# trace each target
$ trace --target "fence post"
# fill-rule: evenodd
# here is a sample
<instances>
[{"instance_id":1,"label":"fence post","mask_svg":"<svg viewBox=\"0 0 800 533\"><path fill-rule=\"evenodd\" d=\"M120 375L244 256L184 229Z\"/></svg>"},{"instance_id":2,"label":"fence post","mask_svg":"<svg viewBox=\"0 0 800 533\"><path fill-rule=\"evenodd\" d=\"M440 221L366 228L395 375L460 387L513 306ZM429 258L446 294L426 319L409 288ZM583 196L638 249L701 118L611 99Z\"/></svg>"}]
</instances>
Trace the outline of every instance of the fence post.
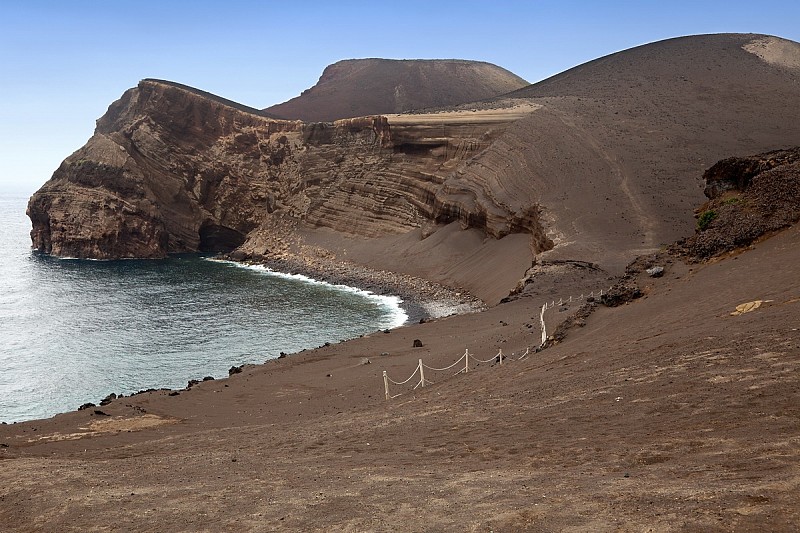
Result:
<instances>
[{"instance_id":1,"label":"fence post","mask_svg":"<svg viewBox=\"0 0 800 533\"><path fill-rule=\"evenodd\" d=\"M542 344L543 346L546 341L547 337L546 330L546 325L544 319L544 315L546 308L546 302L545 304L542 308L540 316L540 322L542 334L541 341L541 346Z\"/></svg>"},{"instance_id":2,"label":"fence post","mask_svg":"<svg viewBox=\"0 0 800 533\"><path fill-rule=\"evenodd\" d=\"M387 372L384 369L383 373L383 377L385 389L385 396L386 400L390 400L389 387Z\"/></svg>"},{"instance_id":3,"label":"fence post","mask_svg":"<svg viewBox=\"0 0 800 533\"><path fill-rule=\"evenodd\" d=\"M499 356L499 363L502 367L503 362L503 358L502 349L499 349L498 358Z\"/></svg>"},{"instance_id":4,"label":"fence post","mask_svg":"<svg viewBox=\"0 0 800 533\"><path fill-rule=\"evenodd\" d=\"M420 383L422 388L424 388L425 384L424 370L423 366L422 359L419 359L418 367L420 371L421 379Z\"/></svg>"},{"instance_id":5,"label":"fence post","mask_svg":"<svg viewBox=\"0 0 800 533\"><path fill-rule=\"evenodd\" d=\"M465 365L464 372L467 373L469 372L469 353L467 348L465 351Z\"/></svg>"}]
</instances>

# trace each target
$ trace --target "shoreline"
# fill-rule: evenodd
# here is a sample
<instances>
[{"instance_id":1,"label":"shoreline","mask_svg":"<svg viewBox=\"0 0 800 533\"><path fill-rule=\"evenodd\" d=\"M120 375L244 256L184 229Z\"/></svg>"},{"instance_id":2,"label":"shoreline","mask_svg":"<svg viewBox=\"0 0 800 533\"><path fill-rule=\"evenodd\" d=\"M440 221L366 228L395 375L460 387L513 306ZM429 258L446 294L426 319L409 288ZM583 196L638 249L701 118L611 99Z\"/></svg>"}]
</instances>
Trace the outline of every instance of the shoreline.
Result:
<instances>
[{"instance_id":1,"label":"shoreline","mask_svg":"<svg viewBox=\"0 0 800 533\"><path fill-rule=\"evenodd\" d=\"M248 259L244 260L233 257L229 254L223 254L215 258L245 265L262 266L277 273L305 276L315 281L347 286L382 296L396 296L400 298L400 306L408 316L405 325L456 315L483 311L488 307L483 301L464 290L458 290L421 278L389 271L376 270L349 262L339 261L312 260L296 255L273 258Z\"/></svg>"},{"instance_id":2,"label":"shoreline","mask_svg":"<svg viewBox=\"0 0 800 533\"><path fill-rule=\"evenodd\" d=\"M229 262L232 266L247 267L261 267L277 275L304 276L310 281L342 286L382 297L393 297L397 299L397 312L405 315L405 320L384 329L379 327L375 332L392 330L449 316L480 312L488 308L485 303L464 291L459 291L419 278L387 271L379 271L350 263L304 258L300 256L255 260L238 260L222 254L215 256L205 255L206 260ZM208 379L203 372L187 379L190 385L182 387L161 387L123 390L121 393L119 387L112 387L108 390L115 393L117 398L130 397L158 390L173 392L189 390L192 382L196 383ZM105 398L100 397L94 398L88 397L83 405L68 405L62 410L49 416L20 420L6 420L7 424L28 423L49 419L89 407L103 406ZM247 363L233 363L233 367L264 366L275 360L271 358L263 362ZM284 354L293 356L319 348L314 345ZM67 259L44 254L59 260L84 261L80 258ZM356 336L344 340L349 342L360 338ZM221 376L213 379L224 379L230 376Z\"/></svg>"}]
</instances>

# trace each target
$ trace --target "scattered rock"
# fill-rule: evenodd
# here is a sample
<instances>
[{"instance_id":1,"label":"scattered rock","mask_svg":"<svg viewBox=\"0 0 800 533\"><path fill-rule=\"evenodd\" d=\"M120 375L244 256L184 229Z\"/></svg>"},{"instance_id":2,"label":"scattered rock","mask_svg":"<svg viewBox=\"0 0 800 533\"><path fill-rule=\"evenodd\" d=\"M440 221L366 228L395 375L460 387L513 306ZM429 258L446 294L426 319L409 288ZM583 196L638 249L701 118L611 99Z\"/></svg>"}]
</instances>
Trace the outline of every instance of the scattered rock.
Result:
<instances>
[{"instance_id":1,"label":"scattered rock","mask_svg":"<svg viewBox=\"0 0 800 533\"><path fill-rule=\"evenodd\" d=\"M172 392L168 393L168 396L176 396L180 394L178 391L170 391Z\"/></svg>"},{"instance_id":2,"label":"scattered rock","mask_svg":"<svg viewBox=\"0 0 800 533\"><path fill-rule=\"evenodd\" d=\"M242 366L233 366L229 368L228 372L229 376L243 372L242 371Z\"/></svg>"},{"instance_id":3,"label":"scattered rock","mask_svg":"<svg viewBox=\"0 0 800 533\"><path fill-rule=\"evenodd\" d=\"M92 412L96 415L103 416L111 416L109 415L103 411L98 409L96 409Z\"/></svg>"},{"instance_id":4,"label":"scattered rock","mask_svg":"<svg viewBox=\"0 0 800 533\"><path fill-rule=\"evenodd\" d=\"M210 381L215 379L214 377L210 376L206 376L201 380L204 381Z\"/></svg>"},{"instance_id":5,"label":"scattered rock","mask_svg":"<svg viewBox=\"0 0 800 533\"><path fill-rule=\"evenodd\" d=\"M96 406L94 403L88 402L83 404L78 408L79 412L80 410L84 410L89 408L96 407Z\"/></svg>"},{"instance_id":6,"label":"scattered rock","mask_svg":"<svg viewBox=\"0 0 800 533\"><path fill-rule=\"evenodd\" d=\"M660 266L656 266L646 269L646 273L651 277L654 278L658 278L663 276L664 274L664 267Z\"/></svg>"},{"instance_id":7,"label":"scattered rock","mask_svg":"<svg viewBox=\"0 0 800 533\"><path fill-rule=\"evenodd\" d=\"M0 443L0 448L7 448L10 446L6 443ZM4 425L6 425L5 421L3 424Z\"/></svg>"},{"instance_id":8,"label":"scattered rock","mask_svg":"<svg viewBox=\"0 0 800 533\"><path fill-rule=\"evenodd\" d=\"M607 293L603 294L600 299L600 302L608 307L615 307L626 303L642 296L641 290L636 285L628 285L621 282L612 286Z\"/></svg>"},{"instance_id":9,"label":"scattered rock","mask_svg":"<svg viewBox=\"0 0 800 533\"><path fill-rule=\"evenodd\" d=\"M361 365L366 365L371 364L371 362L369 358L362 358L360 362Z\"/></svg>"},{"instance_id":10,"label":"scattered rock","mask_svg":"<svg viewBox=\"0 0 800 533\"><path fill-rule=\"evenodd\" d=\"M418 348L423 347L423 344L421 340L419 339L415 339L413 342L413 346L414 348Z\"/></svg>"},{"instance_id":11,"label":"scattered rock","mask_svg":"<svg viewBox=\"0 0 800 533\"><path fill-rule=\"evenodd\" d=\"M389 352L381 352L381 354L379 355L384 356L389 356Z\"/></svg>"},{"instance_id":12,"label":"scattered rock","mask_svg":"<svg viewBox=\"0 0 800 533\"><path fill-rule=\"evenodd\" d=\"M288 355L284 352L280 352L280 355L279 353L278 359L284 358Z\"/></svg>"},{"instance_id":13,"label":"scattered rock","mask_svg":"<svg viewBox=\"0 0 800 533\"><path fill-rule=\"evenodd\" d=\"M186 389L190 389L193 386L200 383L200 381L195 379L192 379L188 381Z\"/></svg>"},{"instance_id":14,"label":"scattered rock","mask_svg":"<svg viewBox=\"0 0 800 533\"><path fill-rule=\"evenodd\" d=\"M576 327L582 327L586 325L586 320L594 310L597 304L592 303L587 303L580 307L577 311L557 326L553 334L549 336L545 342L541 347L542 349L547 348L560 342L565 338L569 330Z\"/></svg>"},{"instance_id":15,"label":"scattered rock","mask_svg":"<svg viewBox=\"0 0 800 533\"><path fill-rule=\"evenodd\" d=\"M110 404L113 400L117 398L117 396L115 393L111 393L102 400L100 401L100 405L103 406Z\"/></svg>"}]
</instances>

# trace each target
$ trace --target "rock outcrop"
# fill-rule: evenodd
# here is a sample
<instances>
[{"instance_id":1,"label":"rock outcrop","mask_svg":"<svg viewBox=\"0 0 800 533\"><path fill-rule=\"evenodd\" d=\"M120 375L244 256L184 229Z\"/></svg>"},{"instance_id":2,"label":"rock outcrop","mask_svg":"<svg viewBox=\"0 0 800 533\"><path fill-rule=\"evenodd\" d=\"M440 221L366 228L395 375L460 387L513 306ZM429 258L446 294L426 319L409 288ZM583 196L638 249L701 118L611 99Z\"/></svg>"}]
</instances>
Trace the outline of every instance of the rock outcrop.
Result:
<instances>
[{"instance_id":1,"label":"rock outcrop","mask_svg":"<svg viewBox=\"0 0 800 533\"><path fill-rule=\"evenodd\" d=\"M30 200L29 213L34 226L32 234L34 248L54 255L93 258L162 257L169 253L204 251L230 251L242 245L250 234L279 238L274 229L282 224L300 222L313 228L324 227L363 238L403 233L424 225L458 222L465 228L477 228L496 238L521 230L539 235L539 241L546 246L535 205L513 205L499 199L492 188L463 187L449 179L470 159L487 148L517 114L487 117L459 113L430 122L398 117L396 123L381 115L320 123L278 120L180 85L157 80L145 80L108 108L89 143L66 159L48 183ZM270 250L250 250L248 254L267 254Z\"/></svg>"},{"instance_id":2,"label":"rock outcrop","mask_svg":"<svg viewBox=\"0 0 800 533\"><path fill-rule=\"evenodd\" d=\"M311 122L330 121L361 116L403 112L434 107L443 107L481 100L510 92L528 85L525 80L498 66L486 62L459 60L395 60L371 58L339 61L325 68L317 84L289 101L269 107L265 111L280 117Z\"/></svg>"},{"instance_id":3,"label":"rock outcrop","mask_svg":"<svg viewBox=\"0 0 800 533\"><path fill-rule=\"evenodd\" d=\"M800 221L800 146L789 149L773 151L752 156L727 158L710 167L704 175L707 185L705 191L710 200L697 209L698 227L695 234L673 246L673 251L697 261L706 259L747 246L766 234L783 229Z\"/></svg>"}]
</instances>

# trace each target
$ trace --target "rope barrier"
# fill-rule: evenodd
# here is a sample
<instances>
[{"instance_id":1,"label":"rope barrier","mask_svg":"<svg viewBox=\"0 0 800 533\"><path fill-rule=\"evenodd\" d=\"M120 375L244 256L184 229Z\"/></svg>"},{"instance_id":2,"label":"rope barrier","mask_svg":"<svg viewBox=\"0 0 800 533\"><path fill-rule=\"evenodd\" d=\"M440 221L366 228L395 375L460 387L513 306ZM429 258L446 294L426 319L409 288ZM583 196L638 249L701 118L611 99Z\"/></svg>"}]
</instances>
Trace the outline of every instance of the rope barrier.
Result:
<instances>
[{"instance_id":1,"label":"rope barrier","mask_svg":"<svg viewBox=\"0 0 800 533\"><path fill-rule=\"evenodd\" d=\"M470 357L475 362L484 364L497 361L501 367L505 358L501 348L496 355L487 360L478 359L467 350L459 359L450 365L442 368L432 367L423 363L422 359L418 359L418 364L413 373L406 380L398 382L389 378L387 372L383 370L383 376L385 391L385 396L387 400L395 398L403 394L390 395L389 384L401 386L411 381L419 371L420 379L412 390L424 387L435 382L425 379L424 368L433 371L447 371L457 366L461 361L465 361L464 367L455 374L469 372ZM561 306L574 301L580 301L590 297L602 297L605 292L609 292L612 287L607 290L601 288L596 296L593 290L587 296L583 293L576 297L570 296L566 302L560 297L557 303L554 299L543 304L540 312L541 344L535 351L541 349L547 341L546 324L544 319L545 311L553 308L557 305ZM530 348L526 348L525 353L515 360L513 351L511 360L519 361L527 357L530 353Z\"/></svg>"},{"instance_id":2,"label":"rope barrier","mask_svg":"<svg viewBox=\"0 0 800 533\"><path fill-rule=\"evenodd\" d=\"M435 371L446 371L451 369L463 361L465 361L465 366L454 375L464 372L465 373L469 372L469 366L470 358L477 363L489 363L497 360L501 366L506 357L500 348L496 355L487 360L479 359L470 354L468 348L463 355L456 361L447 367L439 368L429 366L423 363L422 359L419 359L418 364L413 373L406 380L399 382L388 377L387 371L383 370L383 377L385 392L385 397L387 400L395 398L403 393L392 396L389 390L389 383L400 386L406 384L414 378L419 371L420 379L412 389L423 388L427 385L436 383L427 379L424 374L424 369ZM525 352L521 357L515 360L521 360L531 352L527 347Z\"/></svg>"},{"instance_id":3,"label":"rope barrier","mask_svg":"<svg viewBox=\"0 0 800 533\"><path fill-rule=\"evenodd\" d=\"M486 360L477 359L476 357L472 356L472 359L477 362L482 363L489 363L497 360L498 355L502 355L502 351L500 351L499 354L494 356L490 359Z\"/></svg>"},{"instance_id":4,"label":"rope barrier","mask_svg":"<svg viewBox=\"0 0 800 533\"><path fill-rule=\"evenodd\" d=\"M465 354L455 362L447 367L443 368L436 368L428 366L423 364L424 367L430 370L435 371L445 371L450 369L454 367L462 361L468 354L468 352L465 352Z\"/></svg>"},{"instance_id":5,"label":"rope barrier","mask_svg":"<svg viewBox=\"0 0 800 533\"><path fill-rule=\"evenodd\" d=\"M419 370L419 367L417 367L412 375L407 379L401 382L397 382L393 380L387 376L388 381L396 385L403 385L407 383L416 375L418 370Z\"/></svg>"}]
</instances>

